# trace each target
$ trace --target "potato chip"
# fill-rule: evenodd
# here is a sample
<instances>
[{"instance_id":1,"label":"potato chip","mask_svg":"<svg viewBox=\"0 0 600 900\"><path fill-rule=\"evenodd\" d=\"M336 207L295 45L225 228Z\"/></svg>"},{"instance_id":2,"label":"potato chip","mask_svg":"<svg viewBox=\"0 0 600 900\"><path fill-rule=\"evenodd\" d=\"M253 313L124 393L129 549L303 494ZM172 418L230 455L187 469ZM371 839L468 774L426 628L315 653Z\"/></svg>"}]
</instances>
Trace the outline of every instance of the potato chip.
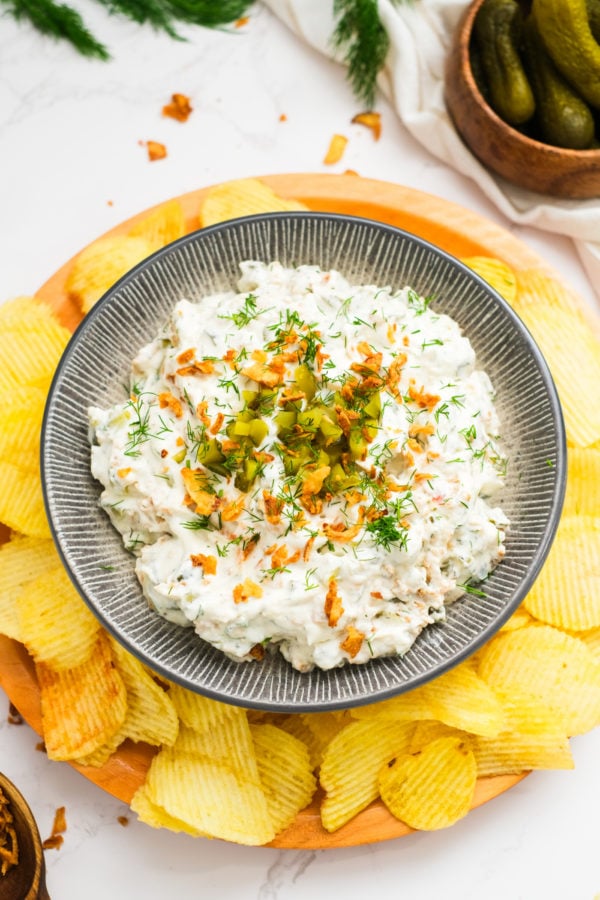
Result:
<instances>
[{"instance_id":1,"label":"potato chip","mask_svg":"<svg viewBox=\"0 0 600 900\"><path fill-rule=\"evenodd\" d=\"M10 540L0 546L0 633L17 640L22 641L22 636L17 603L17 599L27 584L39 576L57 567L60 561L52 541L18 535L12 535Z\"/></svg>"},{"instance_id":2,"label":"potato chip","mask_svg":"<svg viewBox=\"0 0 600 900\"><path fill-rule=\"evenodd\" d=\"M514 306L519 316L522 310L529 307L536 308L543 304L558 310L562 310L580 316L581 301L575 292L558 281L555 277L546 274L538 268L529 268L516 272L517 288L517 294Z\"/></svg>"},{"instance_id":3,"label":"potato chip","mask_svg":"<svg viewBox=\"0 0 600 900\"><path fill-rule=\"evenodd\" d=\"M49 758L56 760L71 760L91 753L108 741L124 723L127 706L126 688L115 666L109 641L104 633L100 632L92 654L81 666L57 672L44 663L37 664L36 669L40 690L43 736Z\"/></svg>"},{"instance_id":4,"label":"potato chip","mask_svg":"<svg viewBox=\"0 0 600 900\"><path fill-rule=\"evenodd\" d=\"M65 284L66 291L78 302L83 312L87 313L103 294L134 266L153 253L153 246L146 238L123 235L99 238L83 250L73 263Z\"/></svg>"},{"instance_id":5,"label":"potato chip","mask_svg":"<svg viewBox=\"0 0 600 900\"><path fill-rule=\"evenodd\" d=\"M22 640L36 662L43 662L57 671L74 668L83 664L90 656L96 643L100 627L98 620L90 611L74 587L64 568L61 566L39 576L25 585L17 600L17 604Z\"/></svg>"},{"instance_id":6,"label":"potato chip","mask_svg":"<svg viewBox=\"0 0 600 900\"><path fill-rule=\"evenodd\" d=\"M483 649L480 654L479 675L497 691L507 693L514 692L530 697L549 709L554 716L557 729L568 735L583 733L590 730L600 722L600 666L583 642L548 625L531 625L506 633L499 633Z\"/></svg>"},{"instance_id":7,"label":"potato chip","mask_svg":"<svg viewBox=\"0 0 600 900\"><path fill-rule=\"evenodd\" d=\"M3 340L0 349L0 395L26 385L33 385L47 390L57 365L71 336L70 332L45 312L34 312L44 307L36 303L34 307L23 298L21 303L15 301L11 308L10 324L3 325L0 318Z\"/></svg>"},{"instance_id":8,"label":"potato chip","mask_svg":"<svg viewBox=\"0 0 600 900\"><path fill-rule=\"evenodd\" d=\"M202 203L199 214L200 226L204 227L234 218L267 212L302 210L308 209L305 205L296 201L283 198L276 194L272 189L257 179L249 178L224 183L213 187L209 189Z\"/></svg>"},{"instance_id":9,"label":"potato chip","mask_svg":"<svg viewBox=\"0 0 600 900\"><path fill-rule=\"evenodd\" d=\"M568 454L568 473L565 500L563 508L563 516L574 515L582 515L597 516L600 511L600 450L590 447L583 449L571 447Z\"/></svg>"},{"instance_id":10,"label":"potato chip","mask_svg":"<svg viewBox=\"0 0 600 900\"><path fill-rule=\"evenodd\" d=\"M469 742L471 736L468 733L444 724L436 720L424 720L416 723L411 739L408 751L411 755L418 752L433 741L443 737L458 737L463 741Z\"/></svg>"},{"instance_id":11,"label":"potato chip","mask_svg":"<svg viewBox=\"0 0 600 900\"><path fill-rule=\"evenodd\" d=\"M557 722L553 710L540 702L538 698L526 693L521 693L513 688L509 691L497 691L497 695L502 705L507 732L524 735L565 736Z\"/></svg>"},{"instance_id":12,"label":"potato chip","mask_svg":"<svg viewBox=\"0 0 600 900\"><path fill-rule=\"evenodd\" d=\"M575 636L584 642L596 660L596 661L600 663L600 626L586 631L576 633Z\"/></svg>"},{"instance_id":13,"label":"potato chip","mask_svg":"<svg viewBox=\"0 0 600 900\"><path fill-rule=\"evenodd\" d=\"M106 742L92 753L79 757L75 760L78 764L96 767L104 765L122 743L128 739L153 745L172 745L177 737L179 726L179 721L173 705L165 690L159 686L142 664L122 647L119 643L109 636L109 639L117 669L123 680L127 693L127 712L123 724Z\"/></svg>"},{"instance_id":14,"label":"potato chip","mask_svg":"<svg viewBox=\"0 0 600 900\"><path fill-rule=\"evenodd\" d=\"M434 740L417 753L400 755L383 767L379 775L379 788L383 802L394 816L414 829L425 830L434 830L448 827L466 815L471 806L475 790L477 773L475 759L470 746L459 737L447 736Z\"/></svg>"},{"instance_id":15,"label":"potato chip","mask_svg":"<svg viewBox=\"0 0 600 900\"><path fill-rule=\"evenodd\" d=\"M464 264L474 271L493 288L512 306L517 295L517 277L512 268L502 261L494 257L480 256L473 256L460 259Z\"/></svg>"},{"instance_id":16,"label":"potato chip","mask_svg":"<svg viewBox=\"0 0 600 900\"><path fill-rule=\"evenodd\" d=\"M285 731L270 724L250 725L261 784L265 795L269 814L277 833L291 825L297 814L309 804L316 789L316 779L312 771L308 749L301 741Z\"/></svg>"},{"instance_id":17,"label":"potato chip","mask_svg":"<svg viewBox=\"0 0 600 900\"><path fill-rule=\"evenodd\" d=\"M378 797L378 775L382 766L393 757L407 751L414 726L409 722L399 722L382 719L369 719L353 722L342 729L330 743L324 753L320 771L320 784L327 793L321 805L321 818L323 826L329 832L334 832Z\"/></svg>"},{"instance_id":18,"label":"potato chip","mask_svg":"<svg viewBox=\"0 0 600 900\"><path fill-rule=\"evenodd\" d=\"M40 439L41 427L47 395L46 391L36 386L23 386L7 391L0 395L0 407L2 411L2 429L0 433L0 461L5 461L27 469L36 469L39 465Z\"/></svg>"},{"instance_id":19,"label":"potato chip","mask_svg":"<svg viewBox=\"0 0 600 900\"><path fill-rule=\"evenodd\" d=\"M524 601L525 608L538 619L560 628L576 631L589 629L600 625L600 519L589 516L569 516L562 519L553 545L539 576Z\"/></svg>"},{"instance_id":20,"label":"potato chip","mask_svg":"<svg viewBox=\"0 0 600 900\"><path fill-rule=\"evenodd\" d=\"M273 839L275 832L261 785L249 727L244 717L225 721L217 732L206 732L201 735L183 725L174 746L163 749L154 757L147 775L148 797L152 804L164 808L169 815L185 823L189 827L213 837L249 845L261 845Z\"/></svg>"},{"instance_id":21,"label":"potato chip","mask_svg":"<svg viewBox=\"0 0 600 900\"><path fill-rule=\"evenodd\" d=\"M154 252L186 234L183 210L181 204L178 200L172 200L163 204L151 212L133 226L128 232L128 236L145 239L150 245Z\"/></svg>"},{"instance_id":22,"label":"potato chip","mask_svg":"<svg viewBox=\"0 0 600 900\"><path fill-rule=\"evenodd\" d=\"M478 777L517 773L538 769L573 769L574 765L567 737L555 735L504 733L495 738L477 737L473 739L473 752L477 768Z\"/></svg>"},{"instance_id":23,"label":"potato chip","mask_svg":"<svg viewBox=\"0 0 600 900\"><path fill-rule=\"evenodd\" d=\"M172 745L176 740L179 728L179 720L173 703L169 693L156 682L138 659L133 656L120 644L110 637L111 647L118 671L122 678L127 691L127 715L122 727L125 736L135 742L143 742L153 745Z\"/></svg>"},{"instance_id":24,"label":"potato chip","mask_svg":"<svg viewBox=\"0 0 600 900\"><path fill-rule=\"evenodd\" d=\"M389 700L352 710L353 717L360 719L417 720L436 719L456 728L489 735L497 734L503 728L503 716L501 706L493 691L477 674L472 667L471 663L467 662L423 685Z\"/></svg>"},{"instance_id":25,"label":"potato chip","mask_svg":"<svg viewBox=\"0 0 600 900\"><path fill-rule=\"evenodd\" d=\"M500 629L501 632L512 631L525 626L532 624L534 620L528 611L521 605L509 618Z\"/></svg>"},{"instance_id":26,"label":"potato chip","mask_svg":"<svg viewBox=\"0 0 600 900\"><path fill-rule=\"evenodd\" d=\"M19 326L28 321L32 324L43 321L55 322L55 316L50 306L34 296L22 295L8 300L0 304L0 330L10 329L15 326Z\"/></svg>"},{"instance_id":27,"label":"potato chip","mask_svg":"<svg viewBox=\"0 0 600 900\"><path fill-rule=\"evenodd\" d=\"M193 828L186 823L170 815L161 807L152 802L149 795L149 789L145 783L135 792L130 804L132 811L136 813L140 821L154 828L166 828L175 832L183 832L191 835L195 837L204 836L203 833Z\"/></svg>"},{"instance_id":28,"label":"potato chip","mask_svg":"<svg viewBox=\"0 0 600 900\"><path fill-rule=\"evenodd\" d=\"M546 360L553 376L561 401L569 444L582 448L592 445L600 439L600 393L592 387L600 383L600 342L585 323L573 313L543 303L536 306L528 306L519 310L519 314L532 333Z\"/></svg>"},{"instance_id":29,"label":"potato chip","mask_svg":"<svg viewBox=\"0 0 600 900\"><path fill-rule=\"evenodd\" d=\"M39 469L23 469L11 463L0 460L0 521L12 529L26 535L43 538L49 538L51 534L45 511Z\"/></svg>"},{"instance_id":30,"label":"potato chip","mask_svg":"<svg viewBox=\"0 0 600 900\"><path fill-rule=\"evenodd\" d=\"M217 701L193 692L173 683L169 687L169 697L179 718L183 724L201 734L219 728L227 720L239 718L245 718L245 711L239 707Z\"/></svg>"}]
</instances>

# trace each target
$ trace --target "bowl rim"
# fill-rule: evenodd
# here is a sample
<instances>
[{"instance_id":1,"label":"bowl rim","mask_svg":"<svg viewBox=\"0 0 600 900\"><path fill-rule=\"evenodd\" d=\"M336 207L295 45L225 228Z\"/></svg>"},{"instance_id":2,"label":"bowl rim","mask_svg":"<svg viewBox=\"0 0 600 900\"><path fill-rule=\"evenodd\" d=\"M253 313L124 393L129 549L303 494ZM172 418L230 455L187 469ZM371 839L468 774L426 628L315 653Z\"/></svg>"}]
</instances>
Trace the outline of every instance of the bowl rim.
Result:
<instances>
[{"instance_id":1,"label":"bowl rim","mask_svg":"<svg viewBox=\"0 0 600 900\"><path fill-rule=\"evenodd\" d=\"M104 628L133 655L165 678L195 692L220 702L251 709L283 713L327 711L354 708L394 697L420 686L445 673L470 657L497 632L519 606L537 578L554 540L561 516L566 487L567 446L564 419L558 393L548 365L532 334L507 301L484 279L451 253L414 233L374 219L354 215L307 210L263 213L236 218L197 229L160 248L133 267L113 284L84 316L72 335L59 361L49 388L42 422L40 448L40 468L44 506L55 548L74 587ZM408 684L402 683L366 696L286 703L227 695L220 690L189 683L189 679L175 673L140 650L129 635L125 636L105 614L99 604L91 601L72 568L60 534L60 527L54 520L49 499L48 475L46 468L49 420L56 390L64 369L84 333L116 294L150 264L160 260L180 247L219 232L274 219L337 220L356 226L371 226L377 230L403 237L429 251L442 260L448 261L486 292L504 312L524 338L543 382L556 431L555 484L552 503L540 542L520 582L503 609L473 641L445 657L439 664L413 677ZM345 668L366 668L377 660L358 665L346 664ZM301 673L303 678L311 678L309 673ZM400 656L382 657L393 660ZM292 666L281 657L286 666ZM323 672L316 668L312 672Z\"/></svg>"},{"instance_id":2,"label":"bowl rim","mask_svg":"<svg viewBox=\"0 0 600 900\"><path fill-rule=\"evenodd\" d=\"M466 10L464 16L458 25L459 33L459 67L465 82L477 104L499 130L508 135L508 139L545 154L549 157L557 157L563 160L570 160L577 162L587 161L591 162L600 161L600 148L592 148L579 150L564 148L541 141L524 134L501 118L486 100L480 90L472 70L470 58L470 46L473 39L473 28L476 16L480 8L486 0L474 0Z\"/></svg>"}]
</instances>

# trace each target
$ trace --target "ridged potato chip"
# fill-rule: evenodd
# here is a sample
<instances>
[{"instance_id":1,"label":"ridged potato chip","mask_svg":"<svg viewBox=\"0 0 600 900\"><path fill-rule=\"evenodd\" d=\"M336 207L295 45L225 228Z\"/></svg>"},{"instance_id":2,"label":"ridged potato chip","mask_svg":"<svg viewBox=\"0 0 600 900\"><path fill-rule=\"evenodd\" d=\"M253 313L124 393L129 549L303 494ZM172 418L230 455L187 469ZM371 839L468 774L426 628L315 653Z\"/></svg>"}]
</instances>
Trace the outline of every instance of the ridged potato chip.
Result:
<instances>
[{"instance_id":1,"label":"ridged potato chip","mask_svg":"<svg viewBox=\"0 0 600 900\"><path fill-rule=\"evenodd\" d=\"M210 836L248 845L261 845L273 839L275 832L261 785L249 727L245 717L224 722L218 734L208 732L201 735L183 725L174 745L161 750L153 759L147 776L148 798L154 805L164 808L169 815Z\"/></svg>"},{"instance_id":2,"label":"ridged potato chip","mask_svg":"<svg viewBox=\"0 0 600 900\"><path fill-rule=\"evenodd\" d=\"M542 303L535 306L527 306L519 310L519 314L532 333L545 358L552 373L560 398L565 421L568 442L573 446L582 448L592 445L600 439L600 393L590 387L600 383L600 343L585 322L573 313Z\"/></svg>"},{"instance_id":3,"label":"ridged potato chip","mask_svg":"<svg viewBox=\"0 0 600 900\"><path fill-rule=\"evenodd\" d=\"M227 720L246 717L245 711L239 707L219 702L188 690L174 683L169 685L169 697L179 718L183 724L201 734L219 728Z\"/></svg>"},{"instance_id":4,"label":"ridged potato chip","mask_svg":"<svg viewBox=\"0 0 600 900\"><path fill-rule=\"evenodd\" d=\"M466 815L472 804L477 774L475 758L469 744L459 737L447 736L434 740L417 753L398 756L383 767L379 775L379 788L382 800L393 815L414 829L423 830L434 830L448 827Z\"/></svg>"},{"instance_id":5,"label":"ridged potato chip","mask_svg":"<svg viewBox=\"0 0 600 900\"><path fill-rule=\"evenodd\" d=\"M108 741L92 753L75 759L78 764L97 767L102 766L126 739L136 742L143 742L153 745L172 745L176 739L179 728L179 721L174 707L165 689L159 686L140 662L123 648L116 640L109 636L109 640L117 669L125 685L127 694L127 712L123 724Z\"/></svg>"},{"instance_id":6,"label":"ridged potato chip","mask_svg":"<svg viewBox=\"0 0 600 900\"><path fill-rule=\"evenodd\" d=\"M153 252L181 237L185 234L185 224L182 206L178 200L172 200L162 204L143 218L128 231L128 236L147 240Z\"/></svg>"},{"instance_id":7,"label":"ridged potato chip","mask_svg":"<svg viewBox=\"0 0 600 900\"><path fill-rule=\"evenodd\" d=\"M560 628L575 631L587 630L600 625L600 517L582 516L566 516L561 520L554 543L540 574L524 601L524 605L531 615L542 621Z\"/></svg>"},{"instance_id":8,"label":"ridged potato chip","mask_svg":"<svg viewBox=\"0 0 600 900\"><path fill-rule=\"evenodd\" d=\"M534 619L524 607L520 606L509 618L500 629L500 632L512 631L533 623Z\"/></svg>"},{"instance_id":9,"label":"ridged potato chip","mask_svg":"<svg viewBox=\"0 0 600 900\"><path fill-rule=\"evenodd\" d=\"M9 462L0 460L0 521L15 531L34 537L45 538L50 538L51 534L45 511L39 469L22 468Z\"/></svg>"},{"instance_id":10,"label":"ridged potato chip","mask_svg":"<svg viewBox=\"0 0 600 900\"><path fill-rule=\"evenodd\" d=\"M538 698L528 694L524 694L513 688L509 691L496 691L503 708L505 720L505 732L517 733L522 735L565 736L557 722L555 715L552 709L540 702ZM502 739L500 734L497 739Z\"/></svg>"},{"instance_id":11,"label":"ridged potato chip","mask_svg":"<svg viewBox=\"0 0 600 900\"><path fill-rule=\"evenodd\" d=\"M135 793L130 804L132 811L136 813L140 821L156 829L166 828L172 831L186 833L194 837L205 836L202 832L193 828L186 823L170 815L161 807L154 803L150 798L148 786L144 783Z\"/></svg>"},{"instance_id":12,"label":"ridged potato chip","mask_svg":"<svg viewBox=\"0 0 600 900\"><path fill-rule=\"evenodd\" d=\"M600 627L588 630L589 631L578 632L575 636L585 643L588 648L598 663L600 663Z\"/></svg>"},{"instance_id":13,"label":"ridged potato chip","mask_svg":"<svg viewBox=\"0 0 600 900\"><path fill-rule=\"evenodd\" d=\"M504 724L501 706L492 689L475 672L471 663L467 662L441 675L424 685L386 701L358 708L352 711L353 717L366 720L383 718L390 720L438 720L456 728L488 735L498 734Z\"/></svg>"},{"instance_id":14,"label":"ridged potato chip","mask_svg":"<svg viewBox=\"0 0 600 900\"><path fill-rule=\"evenodd\" d=\"M47 389L64 350L71 336L69 331L54 318L48 307L26 296L0 306L1 312L6 305L10 308L4 320L0 311L0 326L3 339L0 348L0 396L24 386L37 386L43 389Z\"/></svg>"},{"instance_id":15,"label":"ridged potato chip","mask_svg":"<svg viewBox=\"0 0 600 900\"><path fill-rule=\"evenodd\" d=\"M99 238L83 250L75 260L68 275L65 286L67 293L76 300L84 313L88 312L104 293L132 268L153 252L153 245L146 238L122 235Z\"/></svg>"},{"instance_id":16,"label":"ridged potato chip","mask_svg":"<svg viewBox=\"0 0 600 900\"><path fill-rule=\"evenodd\" d=\"M457 737L464 741L468 742L471 736L466 732L457 729L435 720L430 721L424 720L416 723L414 731L412 735L408 751L411 755L418 752L433 741L443 737Z\"/></svg>"},{"instance_id":17,"label":"ridged potato chip","mask_svg":"<svg viewBox=\"0 0 600 900\"><path fill-rule=\"evenodd\" d=\"M301 741L285 731L270 724L250 725L261 784L266 798L268 811L276 834L291 825L297 814L309 804L316 789L316 779L312 770L308 749Z\"/></svg>"},{"instance_id":18,"label":"ridged potato chip","mask_svg":"<svg viewBox=\"0 0 600 900\"><path fill-rule=\"evenodd\" d=\"M479 673L495 690L507 693L514 692L530 697L549 709L554 716L557 729L568 736L583 733L600 724L600 666L584 643L574 637L548 625L532 625L507 633L499 633L484 647L480 655Z\"/></svg>"},{"instance_id":19,"label":"ridged potato chip","mask_svg":"<svg viewBox=\"0 0 600 900\"><path fill-rule=\"evenodd\" d=\"M516 272L517 288L517 296L514 304L516 312L520 315L522 309L529 307L536 308L542 304L580 316L580 310L581 302L575 293L569 288L559 282L555 277L545 274L538 268L529 268Z\"/></svg>"},{"instance_id":20,"label":"ridged potato chip","mask_svg":"<svg viewBox=\"0 0 600 900\"><path fill-rule=\"evenodd\" d=\"M566 491L563 509L563 516L575 515L590 516L598 516L600 512L600 449L589 447L585 449L571 447L568 454L568 470Z\"/></svg>"},{"instance_id":21,"label":"ridged potato chip","mask_svg":"<svg viewBox=\"0 0 600 900\"><path fill-rule=\"evenodd\" d=\"M410 722L399 722L380 719L369 719L350 723L331 741L324 753L319 776L320 783L326 794L321 806L321 818L323 826L329 832L334 832L378 797L378 775L382 766L393 757L407 752L414 725Z\"/></svg>"},{"instance_id":22,"label":"ridged potato chip","mask_svg":"<svg viewBox=\"0 0 600 900\"><path fill-rule=\"evenodd\" d=\"M45 390L35 386L22 386L0 394L0 407L2 411L2 429L0 433L0 460L6 461L27 469L36 469L39 465L40 434L47 394Z\"/></svg>"},{"instance_id":23,"label":"ridged potato chip","mask_svg":"<svg viewBox=\"0 0 600 900\"><path fill-rule=\"evenodd\" d=\"M235 218L267 212L303 210L308 209L305 205L296 201L285 199L279 196L269 187L258 179L248 178L224 183L210 188L202 203L199 214L200 226L204 227Z\"/></svg>"},{"instance_id":24,"label":"ridged potato chip","mask_svg":"<svg viewBox=\"0 0 600 900\"><path fill-rule=\"evenodd\" d=\"M118 731L125 719L127 707L127 698L125 685L115 666L109 641L104 633L100 632L92 654L81 666L57 672L44 663L36 664L36 671L40 689L43 735L47 753L51 760L70 760L92 753L104 744Z\"/></svg>"},{"instance_id":25,"label":"ridged potato chip","mask_svg":"<svg viewBox=\"0 0 600 900\"><path fill-rule=\"evenodd\" d=\"M22 641L22 637L17 600L26 585L38 577L60 565L60 560L56 552L53 541L13 534L9 540L0 546L0 633L16 640Z\"/></svg>"},{"instance_id":26,"label":"ridged potato chip","mask_svg":"<svg viewBox=\"0 0 600 900\"><path fill-rule=\"evenodd\" d=\"M17 604L22 641L35 661L44 663L58 671L79 667L89 658L95 646L100 629L99 621L90 611L73 586L64 568L60 566L39 576L25 586L17 599Z\"/></svg>"},{"instance_id":27,"label":"ridged potato chip","mask_svg":"<svg viewBox=\"0 0 600 900\"><path fill-rule=\"evenodd\" d=\"M461 258L464 264L474 271L502 296L510 305L514 305L517 292L517 280L516 275L512 268L502 261L494 257L479 256Z\"/></svg>"},{"instance_id":28,"label":"ridged potato chip","mask_svg":"<svg viewBox=\"0 0 600 900\"><path fill-rule=\"evenodd\" d=\"M573 769L574 765L567 737L562 735L504 733L496 738L477 737L473 739L473 752L477 768L478 777L506 774L516 774L537 769Z\"/></svg>"}]
</instances>

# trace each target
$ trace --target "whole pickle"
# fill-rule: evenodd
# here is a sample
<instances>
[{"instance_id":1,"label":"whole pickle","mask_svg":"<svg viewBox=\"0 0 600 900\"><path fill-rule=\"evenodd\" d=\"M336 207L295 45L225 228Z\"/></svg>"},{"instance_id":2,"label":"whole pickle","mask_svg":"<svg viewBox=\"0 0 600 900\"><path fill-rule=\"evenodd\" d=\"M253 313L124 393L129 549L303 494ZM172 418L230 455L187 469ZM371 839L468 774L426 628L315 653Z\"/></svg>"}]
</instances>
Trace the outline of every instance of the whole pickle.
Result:
<instances>
[{"instance_id":1,"label":"whole pickle","mask_svg":"<svg viewBox=\"0 0 600 900\"><path fill-rule=\"evenodd\" d=\"M547 51L558 69L575 90L592 106L600 109L600 46L594 38L590 25L586 0L533 0L531 12Z\"/></svg>"}]
</instances>

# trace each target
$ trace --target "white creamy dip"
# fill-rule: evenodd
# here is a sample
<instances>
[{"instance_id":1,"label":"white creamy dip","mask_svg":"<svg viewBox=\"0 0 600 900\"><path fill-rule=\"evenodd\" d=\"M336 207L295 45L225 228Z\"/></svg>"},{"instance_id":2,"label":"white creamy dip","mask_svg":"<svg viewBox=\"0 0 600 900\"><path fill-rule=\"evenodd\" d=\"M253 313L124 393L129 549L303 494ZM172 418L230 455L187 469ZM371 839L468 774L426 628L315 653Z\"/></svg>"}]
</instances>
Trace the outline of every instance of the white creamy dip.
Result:
<instances>
[{"instance_id":1,"label":"white creamy dip","mask_svg":"<svg viewBox=\"0 0 600 900\"><path fill-rule=\"evenodd\" d=\"M161 332L133 361L129 399L108 409L90 408L93 474L104 486L100 502L136 558L136 573L151 607L170 621L193 626L201 637L235 660L261 659L267 648L277 648L297 670L323 669L406 652L425 625L444 619L445 606L488 575L504 554L505 514L493 503L507 463L498 446L499 427L489 377L476 367L475 352L454 321L430 308L414 291L351 285L338 273L307 266L294 269L251 261L242 263L238 291L207 297L197 304L181 299Z\"/></svg>"}]
</instances>

